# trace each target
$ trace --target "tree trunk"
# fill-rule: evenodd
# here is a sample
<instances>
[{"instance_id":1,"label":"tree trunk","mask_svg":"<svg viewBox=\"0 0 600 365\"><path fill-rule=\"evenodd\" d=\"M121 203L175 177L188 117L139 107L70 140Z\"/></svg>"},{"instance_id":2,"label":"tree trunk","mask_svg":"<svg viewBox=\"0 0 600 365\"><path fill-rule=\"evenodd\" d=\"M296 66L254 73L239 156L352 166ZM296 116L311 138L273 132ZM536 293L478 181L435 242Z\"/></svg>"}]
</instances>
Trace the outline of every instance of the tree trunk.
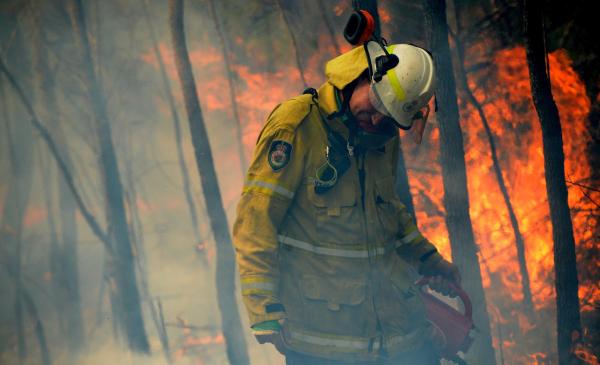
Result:
<instances>
[{"instance_id":1,"label":"tree trunk","mask_svg":"<svg viewBox=\"0 0 600 365\"><path fill-rule=\"evenodd\" d=\"M115 253L110 240L106 233L102 230L94 217L84 203L77 189L76 189L72 175L65 162L58 151L57 146L49 132L38 118L26 94L0 58L0 70L6 77L29 114L31 123L44 141L45 141L50 152L57 164L67 186L74 199L81 214L93 233L102 243L107 252L109 257L114 257ZM111 300L113 312L113 318L120 318L119 313L116 309L114 299L111 295ZM11 161L16 161L12 154L11 152Z\"/></svg>"},{"instance_id":2,"label":"tree trunk","mask_svg":"<svg viewBox=\"0 0 600 365\"><path fill-rule=\"evenodd\" d=\"M459 9L455 6L456 29L455 36L456 53L458 65L457 65L459 84L469 101L477 111L483 124L487 139L490 146L490 150L493 166L493 170L509 215L509 219L512 227L516 245L518 262L521 276L521 285L523 297L523 306L527 314L533 315L533 306L529 275L527 267L524 238L520 230L519 224L506 186L496 149L496 146L493 134L482 106L476 98L469 86L464 61L464 47L461 41L461 24L459 16Z\"/></svg>"},{"instance_id":3,"label":"tree trunk","mask_svg":"<svg viewBox=\"0 0 600 365\"><path fill-rule=\"evenodd\" d=\"M59 153L57 145L47 129L38 117L27 96L20 85L16 80L12 74L7 68L2 59L0 57L0 70L6 77L24 106L36 131L45 142L52 156L55 160L64 179L76 203L78 208L93 234L101 241L109 254L113 255L114 251L111 245L108 237L84 203L77 189L76 189L72 175L60 153Z\"/></svg>"},{"instance_id":4,"label":"tree trunk","mask_svg":"<svg viewBox=\"0 0 600 365\"><path fill-rule=\"evenodd\" d=\"M184 155L179 115L178 116L176 104L171 87L162 55L159 50L157 38L148 9L148 0L144 0L142 7L145 19L149 29L149 34L152 41L153 51L158 63L163 85L163 91L166 99L169 105L171 116L173 120L174 133L177 150L178 160L182 176L184 194L188 207L196 244L202 243L202 236L199 227L196 207L191 189L189 174Z\"/></svg>"},{"instance_id":5,"label":"tree trunk","mask_svg":"<svg viewBox=\"0 0 600 365\"><path fill-rule=\"evenodd\" d=\"M63 275L63 284L66 291L66 306L64 309L66 316L66 326L68 333L68 344L69 350L73 353L82 352L85 346L85 334L82 315L82 311L80 289L79 285L78 252L77 246L78 234L76 217L77 211L77 205L67 185L63 176L58 176L59 199L61 232L60 238L62 243L61 252L61 263ZM68 153L64 153L69 169L72 165Z\"/></svg>"},{"instance_id":6,"label":"tree trunk","mask_svg":"<svg viewBox=\"0 0 600 365\"><path fill-rule=\"evenodd\" d=\"M148 277L148 262L145 250L144 236L143 234L144 230L137 203L138 199L138 195L133 174L133 156L129 144L125 144L123 149L125 174L124 172L125 188L124 195L131 223L131 238L136 253L135 260L138 271L141 294L144 302L147 304L153 321L156 328L167 363L172 365L172 359L166 332L160 320L159 315L149 288Z\"/></svg>"},{"instance_id":7,"label":"tree trunk","mask_svg":"<svg viewBox=\"0 0 600 365\"><path fill-rule=\"evenodd\" d=\"M42 320L39 316L37 308L33 299L29 292L23 289L22 295L22 299L30 317L34 321L35 325L35 331L40 351L41 363L44 365L50 365L52 363L48 347L45 333Z\"/></svg>"},{"instance_id":8,"label":"tree trunk","mask_svg":"<svg viewBox=\"0 0 600 365\"><path fill-rule=\"evenodd\" d=\"M60 263L57 274L58 283L64 288L64 307L61 314L65 317L68 349L73 354L80 352L85 342L79 286L79 274L77 264L77 232L76 215L77 205L64 179L59 175L58 179L61 226L61 237L62 245L58 249L58 259ZM55 82L48 64L47 41L44 36L40 14L34 14L33 28L34 50L33 54L36 79L36 88L40 94L39 100L48 118L48 126L53 130L58 145L67 147L67 143L57 117L59 113L55 92ZM68 152L68 148L64 148L62 155L68 169L72 170L72 162ZM52 237L56 237L56 233Z\"/></svg>"},{"instance_id":9,"label":"tree trunk","mask_svg":"<svg viewBox=\"0 0 600 365\"><path fill-rule=\"evenodd\" d=\"M192 140L194 147L198 171L200 177L211 228L215 239L217 257L216 278L217 300L221 315L222 330L226 341L227 355L231 365L244 365L249 364L249 360L239 314L236 296L235 281L235 259L226 216L223 206L209 141L197 95L197 91L187 48L184 30L183 7L183 0L169 0L169 19L175 58L177 70L181 85L187 112Z\"/></svg>"},{"instance_id":10,"label":"tree trunk","mask_svg":"<svg viewBox=\"0 0 600 365\"><path fill-rule=\"evenodd\" d=\"M568 201L568 195L565 179L563 146L561 126L557 107L553 99L548 71L547 56L545 46L542 4L539 0L524 0L524 14L526 49L533 100L540 121L542 132L546 186L553 232L557 318L559 364L563 365L576 363L576 357L573 352L574 345L581 340L581 329L578 294L578 282L574 236Z\"/></svg>"},{"instance_id":11,"label":"tree trunk","mask_svg":"<svg viewBox=\"0 0 600 365\"><path fill-rule=\"evenodd\" d=\"M236 89L233 70L231 63L231 53L229 47L229 43L225 36L223 25L216 8L215 0L209 0L209 7L212 17L215 22L216 32L219 38L220 43L222 46L222 53L227 76L229 96L231 107L234 119L238 151L240 158L241 170L244 175L248 167L248 162L245 154L245 150L243 140L243 127L240 120L238 110L238 105L236 99Z\"/></svg>"},{"instance_id":12,"label":"tree trunk","mask_svg":"<svg viewBox=\"0 0 600 365\"><path fill-rule=\"evenodd\" d=\"M17 338L17 346L20 361L22 364L27 355L27 344L26 340L23 296L22 263L22 239L23 221L31 194L33 161L33 143L34 137L31 125L22 120L16 120L23 117L20 108L12 109L13 113L9 114L10 99L7 98L7 94L3 88L3 98L9 99L5 109L8 148L10 164L10 176L4 202L2 218L0 225L0 241L10 257L6 258L7 265L6 269L11 272L15 287L13 308L14 312L14 322ZM25 71L29 71L29 54L23 51L18 53L19 62ZM16 29L17 44L23 44L21 28ZM4 85L0 80L0 86Z\"/></svg>"},{"instance_id":13,"label":"tree trunk","mask_svg":"<svg viewBox=\"0 0 600 365\"><path fill-rule=\"evenodd\" d=\"M438 84L436 95L439 107L437 115L440 131L440 158L444 190L444 205L446 212L445 219L451 244L453 261L464 275L463 286L470 296L473 303L475 325L479 328L480 332L467 357L475 364L495 364L495 357L492 345L489 320L477 253L478 249L475 243L469 212L469 205L462 133L459 122L457 99L449 46L445 0L424 0L424 9L429 42L433 52Z\"/></svg>"},{"instance_id":14,"label":"tree trunk","mask_svg":"<svg viewBox=\"0 0 600 365\"><path fill-rule=\"evenodd\" d=\"M20 317L21 322L24 322L22 310L24 306L27 310L29 315L35 323L35 332L40 351L41 363L44 365L51 365L51 359L48 347L45 333L43 325L32 297L23 285L21 278L21 270L19 266L13 264L4 266L9 276L15 280L16 292L21 295L20 302ZM24 363L26 352L21 353L21 345L19 342L19 353L20 363ZM22 339L22 334L18 332L18 341L24 343L24 338Z\"/></svg>"},{"instance_id":15,"label":"tree trunk","mask_svg":"<svg viewBox=\"0 0 600 365\"><path fill-rule=\"evenodd\" d=\"M8 135L11 160L11 177L7 191L3 209L3 218L0 233L0 240L12 255L7 261L11 267L7 268L12 274L15 286L14 301L13 305L19 357L22 361L27 355L23 306L22 261L21 247L22 228L23 220L28 203L32 185L33 139L31 127L26 123L14 123L14 132L9 131Z\"/></svg>"},{"instance_id":16,"label":"tree trunk","mask_svg":"<svg viewBox=\"0 0 600 365\"><path fill-rule=\"evenodd\" d=\"M70 15L76 38L82 54L84 71L90 105L92 110L96 134L99 140L101 173L104 180L107 220L111 228L110 234L115 246L114 266L118 297L123 320L123 326L130 350L137 352L149 353L149 346L142 316L139 293L136 278L135 265L124 206L122 187L111 134L111 130L106 109L105 99L97 78L94 59L92 58L83 8L80 0L72 0L70 4Z\"/></svg>"},{"instance_id":17,"label":"tree trunk","mask_svg":"<svg viewBox=\"0 0 600 365\"><path fill-rule=\"evenodd\" d=\"M47 182L44 186L44 195L47 214L48 230L49 230L48 237L50 244L48 259L48 264L52 282L54 295L52 297L54 306L58 313L58 327L61 333L66 333L66 316L69 315L63 312L66 305L65 297L66 293L62 278L63 274L61 259L63 254L61 246L59 242L56 219L55 218L57 210L53 196L55 193L55 185L52 183L53 179L52 168L53 166L50 160L44 155L40 149L38 155L40 159L40 163L43 167L43 179Z\"/></svg>"},{"instance_id":18,"label":"tree trunk","mask_svg":"<svg viewBox=\"0 0 600 365\"><path fill-rule=\"evenodd\" d=\"M296 62L304 88L308 88L308 84L304 73L304 69L302 65L299 46L289 18L282 3L282 0L276 0L277 6L282 15L285 24L289 34L293 48Z\"/></svg>"}]
</instances>

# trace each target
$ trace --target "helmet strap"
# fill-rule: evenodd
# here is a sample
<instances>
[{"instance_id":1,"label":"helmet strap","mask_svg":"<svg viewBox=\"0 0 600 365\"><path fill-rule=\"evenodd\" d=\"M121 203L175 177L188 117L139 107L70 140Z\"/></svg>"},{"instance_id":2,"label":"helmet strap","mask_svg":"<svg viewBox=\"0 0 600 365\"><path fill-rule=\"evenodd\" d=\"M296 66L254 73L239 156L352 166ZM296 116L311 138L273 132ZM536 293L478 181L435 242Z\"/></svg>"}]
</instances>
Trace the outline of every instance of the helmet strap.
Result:
<instances>
[{"instance_id":1,"label":"helmet strap","mask_svg":"<svg viewBox=\"0 0 600 365\"><path fill-rule=\"evenodd\" d=\"M369 42L365 42L363 45L366 54L369 71L370 79L373 82L378 82L382 80L382 78L389 70L394 68L399 62L398 57L394 54L389 53L386 47L385 40L382 38L376 38L374 36L372 40L380 46L384 53L384 54L376 57L374 61L375 61L375 65L372 64L370 55L368 47Z\"/></svg>"}]
</instances>

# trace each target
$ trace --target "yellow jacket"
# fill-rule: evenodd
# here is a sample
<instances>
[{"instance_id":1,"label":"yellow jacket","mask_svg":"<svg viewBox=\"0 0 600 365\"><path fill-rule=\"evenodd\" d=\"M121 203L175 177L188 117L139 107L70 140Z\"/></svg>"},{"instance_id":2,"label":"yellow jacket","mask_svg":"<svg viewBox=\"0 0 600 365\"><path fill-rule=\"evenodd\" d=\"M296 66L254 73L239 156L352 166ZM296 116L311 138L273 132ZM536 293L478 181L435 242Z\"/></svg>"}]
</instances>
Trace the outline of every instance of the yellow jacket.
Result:
<instances>
[{"instance_id":1,"label":"yellow jacket","mask_svg":"<svg viewBox=\"0 0 600 365\"><path fill-rule=\"evenodd\" d=\"M327 140L324 120L338 109L335 99L335 89L340 90L364 71L367 66L361 47L330 61L326 69L328 82L319 89L318 100L304 94L281 104L271 113L259 137L252 162L247 175L234 226L234 241L241 278L242 294L252 325L271 320L285 319L282 334L286 345L293 350L327 358L363 360L375 359L384 350L389 356L420 347L427 336L428 327L422 302L410 278L409 263L418 268L422 257L436 250L419 232L394 191L398 144L397 136L382 149L351 157L351 166L332 189L319 195L314 190L315 171L325 163ZM331 128L346 136L348 132L339 119L327 120Z\"/></svg>"}]
</instances>

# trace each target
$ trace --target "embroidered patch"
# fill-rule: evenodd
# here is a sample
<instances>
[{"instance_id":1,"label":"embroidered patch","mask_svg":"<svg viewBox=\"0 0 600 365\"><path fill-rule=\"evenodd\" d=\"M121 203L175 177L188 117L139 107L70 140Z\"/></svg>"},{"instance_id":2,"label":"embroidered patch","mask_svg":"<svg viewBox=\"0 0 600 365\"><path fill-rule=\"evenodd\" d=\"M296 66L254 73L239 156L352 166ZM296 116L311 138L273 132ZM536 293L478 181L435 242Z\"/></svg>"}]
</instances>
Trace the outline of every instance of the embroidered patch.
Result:
<instances>
[{"instance_id":1,"label":"embroidered patch","mask_svg":"<svg viewBox=\"0 0 600 365\"><path fill-rule=\"evenodd\" d=\"M278 140L274 140L271 144L268 156L268 161L273 171L278 171L285 167L291 158L292 146L288 143L284 141Z\"/></svg>"}]
</instances>

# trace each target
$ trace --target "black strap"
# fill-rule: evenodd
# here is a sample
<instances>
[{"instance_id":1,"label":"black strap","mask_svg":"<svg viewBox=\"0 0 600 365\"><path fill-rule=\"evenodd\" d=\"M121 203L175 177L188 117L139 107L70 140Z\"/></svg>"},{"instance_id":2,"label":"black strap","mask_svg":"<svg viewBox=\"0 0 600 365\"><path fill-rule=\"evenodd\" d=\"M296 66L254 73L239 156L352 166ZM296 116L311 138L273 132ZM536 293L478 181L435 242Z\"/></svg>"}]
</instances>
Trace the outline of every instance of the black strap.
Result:
<instances>
[{"instance_id":1,"label":"black strap","mask_svg":"<svg viewBox=\"0 0 600 365\"><path fill-rule=\"evenodd\" d=\"M329 150L328 158L329 162L337 171L338 180L347 172L351 165L351 163L348 151L348 141L339 133L333 130L324 117L318 105L318 92L313 88L308 88L304 90L303 94L309 94L313 95L313 102L319 113L321 121L326 131ZM319 190L315 184L315 192L318 194L323 194L330 189L325 189L319 188ZM332 114L327 117L330 121L332 118ZM352 131L350 131L350 135L352 136Z\"/></svg>"},{"instance_id":2,"label":"black strap","mask_svg":"<svg viewBox=\"0 0 600 365\"><path fill-rule=\"evenodd\" d=\"M438 252L437 249L434 248L422 255L419 259L420 262L424 262L428 260L430 257Z\"/></svg>"},{"instance_id":3,"label":"black strap","mask_svg":"<svg viewBox=\"0 0 600 365\"><path fill-rule=\"evenodd\" d=\"M284 306L280 303L273 303L265 306L265 311L267 314L270 313L281 312L285 312L285 310Z\"/></svg>"},{"instance_id":4,"label":"black strap","mask_svg":"<svg viewBox=\"0 0 600 365\"><path fill-rule=\"evenodd\" d=\"M308 94L312 95L313 99L318 99L318 94L317 90L311 87L308 87L303 90L302 94Z\"/></svg>"}]
</instances>

